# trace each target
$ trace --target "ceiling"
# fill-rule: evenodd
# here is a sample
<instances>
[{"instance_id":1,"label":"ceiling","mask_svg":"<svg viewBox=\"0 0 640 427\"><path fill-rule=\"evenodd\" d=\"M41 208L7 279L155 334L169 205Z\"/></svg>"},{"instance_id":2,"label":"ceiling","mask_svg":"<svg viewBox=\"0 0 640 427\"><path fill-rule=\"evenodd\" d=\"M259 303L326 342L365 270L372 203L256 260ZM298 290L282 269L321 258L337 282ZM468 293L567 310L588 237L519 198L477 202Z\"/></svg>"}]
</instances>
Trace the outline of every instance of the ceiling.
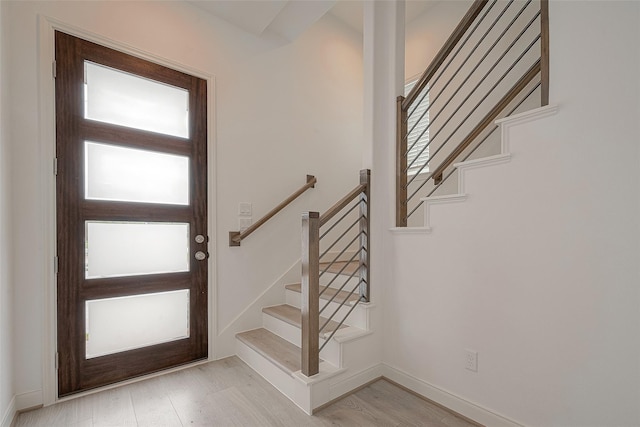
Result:
<instances>
[{"instance_id":1,"label":"ceiling","mask_svg":"<svg viewBox=\"0 0 640 427\"><path fill-rule=\"evenodd\" d=\"M364 0L338 0L329 12L357 31L363 33L363 18ZM408 23L424 13L436 3L444 0L407 0L405 3L405 19Z\"/></svg>"},{"instance_id":2,"label":"ceiling","mask_svg":"<svg viewBox=\"0 0 640 427\"><path fill-rule=\"evenodd\" d=\"M283 37L290 41L294 40L315 22L328 12L358 32L363 33L363 10L364 0L190 0L189 2L255 35L275 34ZM441 0L407 0L406 5L406 18L408 22L427 11L434 4Z\"/></svg>"},{"instance_id":3,"label":"ceiling","mask_svg":"<svg viewBox=\"0 0 640 427\"><path fill-rule=\"evenodd\" d=\"M316 0L310 1L288 0L191 0L189 2L255 35L278 35L292 41L330 10L337 0Z\"/></svg>"}]
</instances>

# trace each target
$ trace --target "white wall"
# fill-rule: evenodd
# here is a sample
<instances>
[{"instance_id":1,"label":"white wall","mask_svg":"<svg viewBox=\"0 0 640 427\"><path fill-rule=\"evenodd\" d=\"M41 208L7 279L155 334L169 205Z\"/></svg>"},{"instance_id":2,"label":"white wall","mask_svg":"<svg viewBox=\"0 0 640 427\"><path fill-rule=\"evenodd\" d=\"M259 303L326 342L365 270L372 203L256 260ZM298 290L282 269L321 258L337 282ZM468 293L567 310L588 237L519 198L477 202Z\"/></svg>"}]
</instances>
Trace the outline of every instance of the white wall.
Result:
<instances>
[{"instance_id":1,"label":"white wall","mask_svg":"<svg viewBox=\"0 0 640 427\"><path fill-rule=\"evenodd\" d=\"M407 79L420 76L424 72L449 36L468 10L472 2L467 0L447 1L436 2L423 13L407 22L405 28L405 75Z\"/></svg>"},{"instance_id":2,"label":"white wall","mask_svg":"<svg viewBox=\"0 0 640 427\"><path fill-rule=\"evenodd\" d=\"M395 275L385 294L385 361L396 374L403 372L417 385L457 404L460 411L498 414L519 424L540 426L640 426L640 297L639 293L640 221L639 140L640 95L639 2L552 1L550 7L551 59L551 102L560 105L558 115L512 129L511 163L470 171L466 177L468 199L462 203L434 206L431 211L432 235L395 234L391 245L384 249ZM479 352L479 370L477 374L464 369L464 348ZM378 206L393 202L377 199Z\"/></svg>"},{"instance_id":3,"label":"white wall","mask_svg":"<svg viewBox=\"0 0 640 427\"><path fill-rule=\"evenodd\" d=\"M11 420L12 412L10 406L14 394L13 387L13 351L12 310L13 288L11 278L11 255L10 244L11 240L10 213L10 191L9 187L10 179L9 172L10 168L8 123L9 119L7 106L8 98L7 63L6 59L8 43L6 30L8 22L5 3L0 1L0 425Z\"/></svg>"},{"instance_id":4,"label":"white wall","mask_svg":"<svg viewBox=\"0 0 640 427\"><path fill-rule=\"evenodd\" d=\"M12 251L15 255L15 305L16 363L14 367L17 395L37 396L43 385L41 370L43 353L47 351L41 343L48 319L42 314L47 302L43 298L46 275L47 236L52 232L44 226L41 212L47 207L39 195L47 190L47 171L40 171L40 152L53 140L39 141L38 114L38 78L40 70L50 70L50 64L38 64L38 14L215 77L214 105L210 105L215 182L209 183L217 197L217 206L210 205L217 225L211 232L212 269L217 264L213 323L219 331L232 324L227 333L234 333L232 320L300 257L300 213L307 209L324 209L357 184L361 164L362 120L362 68L361 37L330 16L323 18L293 43L287 44L257 38L189 4L178 2L9 2L10 35L14 41L8 54L12 92L11 104L12 164L14 228L17 238ZM252 202L255 220L304 183L306 173L316 174L319 182L317 188L305 194L282 215L247 239L239 249L227 247L228 231L237 230L238 202ZM215 348L215 357L233 354L233 347ZM39 173L45 174L44 185ZM46 117L43 126L50 126Z\"/></svg>"}]
</instances>

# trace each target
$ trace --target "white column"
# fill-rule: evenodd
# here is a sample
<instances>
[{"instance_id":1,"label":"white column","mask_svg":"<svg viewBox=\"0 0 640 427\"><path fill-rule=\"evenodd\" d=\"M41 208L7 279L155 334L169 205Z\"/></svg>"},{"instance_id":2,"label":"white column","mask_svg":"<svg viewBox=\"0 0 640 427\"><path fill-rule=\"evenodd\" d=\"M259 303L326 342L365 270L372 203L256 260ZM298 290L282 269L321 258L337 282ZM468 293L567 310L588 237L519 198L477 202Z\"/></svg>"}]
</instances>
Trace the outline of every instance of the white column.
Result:
<instances>
[{"instance_id":1,"label":"white column","mask_svg":"<svg viewBox=\"0 0 640 427\"><path fill-rule=\"evenodd\" d=\"M394 160L389 155L394 153L395 135L395 119L396 97L403 94L404 86L405 6L404 0L395 0L391 1L370 1L364 2L363 66L364 70L364 131L365 147L363 155L363 168L383 167L394 166ZM376 164L376 158L387 157L380 160L387 164Z\"/></svg>"},{"instance_id":2,"label":"white column","mask_svg":"<svg viewBox=\"0 0 640 427\"><path fill-rule=\"evenodd\" d=\"M404 0L393 1L365 1L364 6L363 61L364 71L364 140L363 167L371 169L370 278L371 302L380 308L372 311L371 328L378 337L379 353L382 360L384 328L383 316L385 287L392 281L393 240L389 230L394 225L395 203L395 168L396 96L403 94L404 82L404 69L405 7Z\"/></svg>"}]
</instances>

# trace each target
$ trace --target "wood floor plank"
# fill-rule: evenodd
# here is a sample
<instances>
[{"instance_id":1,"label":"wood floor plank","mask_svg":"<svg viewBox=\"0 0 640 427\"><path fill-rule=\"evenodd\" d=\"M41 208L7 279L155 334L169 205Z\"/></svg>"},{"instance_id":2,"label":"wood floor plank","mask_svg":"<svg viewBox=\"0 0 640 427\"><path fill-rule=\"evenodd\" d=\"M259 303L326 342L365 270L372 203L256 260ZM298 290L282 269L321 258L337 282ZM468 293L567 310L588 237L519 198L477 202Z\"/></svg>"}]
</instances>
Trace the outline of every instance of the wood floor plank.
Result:
<instances>
[{"instance_id":1,"label":"wood floor plank","mask_svg":"<svg viewBox=\"0 0 640 427\"><path fill-rule=\"evenodd\" d=\"M124 387L119 387L93 395L95 402L93 408L93 427L128 426L138 426L130 394L130 388Z\"/></svg>"},{"instance_id":2,"label":"wood floor plank","mask_svg":"<svg viewBox=\"0 0 640 427\"><path fill-rule=\"evenodd\" d=\"M469 427L474 425L449 412L389 383L384 380L379 380L353 394L318 412L314 416L334 422L340 425L357 426L418 426L441 427Z\"/></svg>"},{"instance_id":3,"label":"wood floor plank","mask_svg":"<svg viewBox=\"0 0 640 427\"><path fill-rule=\"evenodd\" d=\"M55 405L49 407L31 411L20 414L13 426L16 427L41 427L54 426L81 425L92 426L92 417L90 417L81 421L73 421L75 417L72 410L66 406L56 408L54 407L59 405Z\"/></svg>"},{"instance_id":4,"label":"wood floor plank","mask_svg":"<svg viewBox=\"0 0 640 427\"><path fill-rule=\"evenodd\" d=\"M207 388L212 391L220 391L230 387L239 386L238 379L242 377L242 384L250 387L257 386L262 378L237 357L230 357L211 363L204 364L197 367L197 373L198 381L203 381L207 384Z\"/></svg>"},{"instance_id":5,"label":"wood floor plank","mask_svg":"<svg viewBox=\"0 0 640 427\"><path fill-rule=\"evenodd\" d=\"M280 426L284 427L291 426L324 426L329 424L315 418L309 417L303 412L292 402L288 399L281 399L282 396L272 392L272 386L265 381L258 387L241 386L239 389L253 405L266 415L268 426Z\"/></svg>"},{"instance_id":6,"label":"wood floor plank","mask_svg":"<svg viewBox=\"0 0 640 427\"><path fill-rule=\"evenodd\" d=\"M260 411L235 387L230 387L223 390L202 395L195 399L190 401L185 400L176 402L176 409L180 415L180 418L184 426L204 426L208 425L213 426L255 426L268 425L268 419L265 414Z\"/></svg>"},{"instance_id":7,"label":"wood floor plank","mask_svg":"<svg viewBox=\"0 0 640 427\"><path fill-rule=\"evenodd\" d=\"M173 406L170 398L165 387L163 387L162 379L159 377L133 384L128 387L130 391L131 400L133 404L136 420L138 426L151 426L174 425L178 426L182 425L181 421Z\"/></svg>"},{"instance_id":8,"label":"wood floor plank","mask_svg":"<svg viewBox=\"0 0 640 427\"><path fill-rule=\"evenodd\" d=\"M475 425L384 380L379 380L323 409L312 416L308 416L236 356L193 367L136 383L78 398L51 406L20 414L14 426L49 427L136 426L192 427L203 426L272 426L293 427L364 426L368 427L393 426L470 427ZM163 416L174 411L176 416Z\"/></svg>"},{"instance_id":9,"label":"wood floor plank","mask_svg":"<svg viewBox=\"0 0 640 427\"><path fill-rule=\"evenodd\" d=\"M380 410L392 419L399 420L401 424L411 424L412 419L417 415L423 422L436 425L442 421L448 414L437 406L425 405L421 399L409 393L405 394L398 394L394 388L389 382L381 381L376 383L372 384L370 388L361 391L358 396L364 406L371 408L372 403L375 403L375 409Z\"/></svg>"}]
</instances>

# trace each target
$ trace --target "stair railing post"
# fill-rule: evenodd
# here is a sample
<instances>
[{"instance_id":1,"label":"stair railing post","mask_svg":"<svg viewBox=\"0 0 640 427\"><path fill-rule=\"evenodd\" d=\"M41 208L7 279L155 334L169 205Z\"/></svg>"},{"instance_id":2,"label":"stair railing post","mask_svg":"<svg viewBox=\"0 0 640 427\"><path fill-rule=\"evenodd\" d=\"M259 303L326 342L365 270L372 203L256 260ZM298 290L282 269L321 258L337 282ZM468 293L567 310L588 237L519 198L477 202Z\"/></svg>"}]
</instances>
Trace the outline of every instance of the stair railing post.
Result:
<instances>
[{"instance_id":1,"label":"stair railing post","mask_svg":"<svg viewBox=\"0 0 640 427\"><path fill-rule=\"evenodd\" d=\"M302 321L302 359L301 368L302 374L308 377L317 374L319 370L319 239L320 216L318 212L307 212L302 214L302 281L301 285L302 295L301 309Z\"/></svg>"},{"instance_id":2,"label":"stair railing post","mask_svg":"<svg viewBox=\"0 0 640 427\"><path fill-rule=\"evenodd\" d=\"M360 257L359 258L359 281L360 285L359 289L360 299L361 302L369 302L370 298L369 289L370 291L369 280L369 269L370 247L369 243L370 215L370 169L360 170L360 184L365 186L360 196L359 211L360 215L359 226Z\"/></svg>"},{"instance_id":3,"label":"stair railing post","mask_svg":"<svg viewBox=\"0 0 640 427\"><path fill-rule=\"evenodd\" d=\"M408 209L407 202L407 148L408 150L406 135L407 137L407 110L403 108L403 103L405 99L402 95L397 97L396 140L396 227L407 227L407 213Z\"/></svg>"},{"instance_id":4,"label":"stair railing post","mask_svg":"<svg viewBox=\"0 0 640 427\"><path fill-rule=\"evenodd\" d=\"M545 106L549 104L549 8L548 0L540 0L541 24L541 106Z\"/></svg>"}]
</instances>

